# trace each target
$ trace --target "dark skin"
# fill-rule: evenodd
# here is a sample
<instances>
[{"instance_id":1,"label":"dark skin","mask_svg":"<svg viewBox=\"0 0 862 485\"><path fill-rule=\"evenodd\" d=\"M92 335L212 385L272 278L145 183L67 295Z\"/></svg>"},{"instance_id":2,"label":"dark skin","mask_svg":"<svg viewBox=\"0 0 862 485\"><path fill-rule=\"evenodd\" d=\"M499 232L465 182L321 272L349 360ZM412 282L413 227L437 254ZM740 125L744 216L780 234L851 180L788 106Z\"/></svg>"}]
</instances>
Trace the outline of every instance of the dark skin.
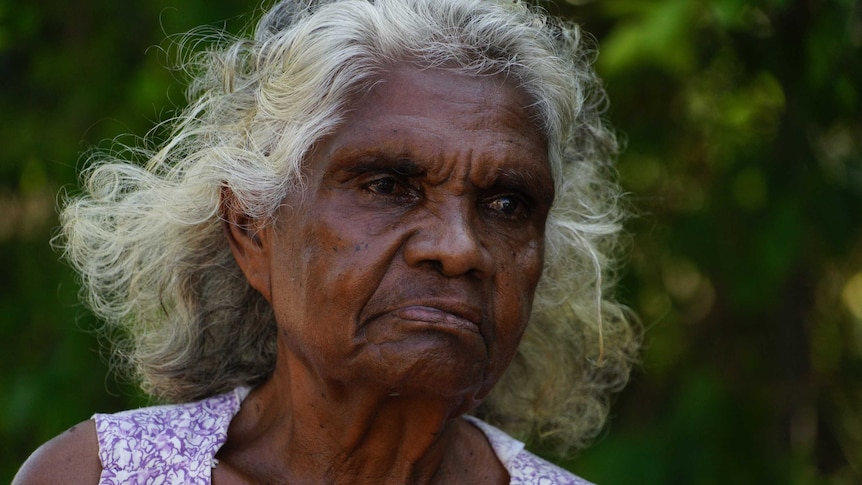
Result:
<instances>
[{"instance_id":1,"label":"dark skin","mask_svg":"<svg viewBox=\"0 0 862 485\"><path fill-rule=\"evenodd\" d=\"M341 127L318 143L306 162L306 189L287 197L270 225L235 212L227 213L226 231L234 256L250 284L272 304L279 328L277 364L273 376L249 395L231 424L213 476L213 483L508 483L509 477L481 432L459 416L478 406L510 363L528 321L534 291L542 270L544 225L554 195L545 141L530 121L527 96L498 77L470 77L446 71L398 67L383 75L380 83L356 102ZM81 429L57 438L22 468L22 483L38 483L40 467L80 461L82 484L98 476L94 429L90 421ZM84 441L89 447L69 459L70 448Z\"/></svg>"}]
</instances>

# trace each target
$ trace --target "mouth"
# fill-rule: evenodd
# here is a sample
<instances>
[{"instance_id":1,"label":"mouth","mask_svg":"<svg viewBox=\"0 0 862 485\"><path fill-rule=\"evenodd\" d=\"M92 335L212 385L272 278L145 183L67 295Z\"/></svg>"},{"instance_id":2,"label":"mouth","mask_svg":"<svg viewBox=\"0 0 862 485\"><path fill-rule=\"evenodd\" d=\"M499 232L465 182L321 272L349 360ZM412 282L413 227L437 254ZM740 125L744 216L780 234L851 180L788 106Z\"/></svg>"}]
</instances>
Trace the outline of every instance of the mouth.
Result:
<instances>
[{"instance_id":1,"label":"mouth","mask_svg":"<svg viewBox=\"0 0 862 485\"><path fill-rule=\"evenodd\" d=\"M400 307L389 312L392 316L405 321L423 323L435 328L470 332L479 334L481 315L478 311L461 305L433 304L419 304Z\"/></svg>"}]
</instances>

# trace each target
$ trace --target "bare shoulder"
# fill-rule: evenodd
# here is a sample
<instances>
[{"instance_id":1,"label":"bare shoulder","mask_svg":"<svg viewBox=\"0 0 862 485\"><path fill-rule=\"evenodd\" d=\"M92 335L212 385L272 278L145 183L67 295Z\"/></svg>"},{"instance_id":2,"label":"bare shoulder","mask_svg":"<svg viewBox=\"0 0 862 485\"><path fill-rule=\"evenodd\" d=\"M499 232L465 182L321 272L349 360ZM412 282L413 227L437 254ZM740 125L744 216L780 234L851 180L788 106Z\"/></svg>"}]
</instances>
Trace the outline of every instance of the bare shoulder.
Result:
<instances>
[{"instance_id":1,"label":"bare shoulder","mask_svg":"<svg viewBox=\"0 0 862 485\"><path fill-rule=\"evenodd\" d=\"M95 422L89 419L73 427L44 444L33 453L22 466L13 480L12 485L32 485L66 483L85 484L97 484L100 478L101 470L101 464L98 455L98 445Z\"/></svg>"}]
</instances>

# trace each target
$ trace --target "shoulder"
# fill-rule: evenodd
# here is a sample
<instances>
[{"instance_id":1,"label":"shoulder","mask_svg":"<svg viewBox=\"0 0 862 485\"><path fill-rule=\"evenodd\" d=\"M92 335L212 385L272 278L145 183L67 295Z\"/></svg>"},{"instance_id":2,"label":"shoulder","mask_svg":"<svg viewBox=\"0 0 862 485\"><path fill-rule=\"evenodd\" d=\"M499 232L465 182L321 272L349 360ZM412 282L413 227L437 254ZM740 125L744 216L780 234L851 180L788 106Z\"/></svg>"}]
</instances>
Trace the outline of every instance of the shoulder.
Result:
<instances>
[{"instance_id":1,"label":"shoulder","mask_svg":"<svg viewBox=\"0 0 862 485\"><path fill-rule=\"evenodd\" d=\"M554 464L526 450L522 450L511 463L509 469L509 473L513 480L512 483L537 484L582 485L593 485L593 484Z\"/></svg>"},{"instance_id":2,"label":"shoulder","mask_svg":"<svg viewBox=\"0 0 862 485\"><path fill-rule=\"evenodd\" d=\"M99 483L102 466L99 459L99 450L94 420L87 420L75 426L44 444L33 453L22 466L13 480L12 485L29 485L66 483L95 484Z\"/></svg>"},{"instance_id":3,"label":"shoulder","mask_svg":"<svg viewBox=\"0 0 862 485\"><path fill-rule=\"evenodd\" d=\"M232 392L207 398L200 401L147 407L110 414L96 414L94 418L102 467L101 478L104 483L128 483L131 477L143 474L160 483L209 483L216 454L225 441L230 423L240 406L246 391L240 388Z\"/></svg>"},{"instance_id":4,"label":"shoulder","mask_svg":"<svg viewBox=\"0 0 862 485\"><path fill-rule=\"evenodd\" d=\"M210 397L199 401L146 407L124 411L112 414L95 414L94 420L103 461L111 462L113 452L127 452L132 448L141 448L150 443L162 452L168 447L186 448L181 441L199 447L207 445L209 441L217 440L226 433L231 420L238 410L244 396L239 390L229 393Z\"/></svg>"},{"instance_id":5,"label":"shoulder","mask_svg":"<svg viewBox=\"0 0 862 485\"><path fill-rule=\"evenodd\" d=\"M483 432L491 445L497 457L509 473L512 484L592 485L591 483L556 465L526 450L523 443L513 438L501 430L474 417L464 416L467 420Z\"/></svg>"}]
</instances>

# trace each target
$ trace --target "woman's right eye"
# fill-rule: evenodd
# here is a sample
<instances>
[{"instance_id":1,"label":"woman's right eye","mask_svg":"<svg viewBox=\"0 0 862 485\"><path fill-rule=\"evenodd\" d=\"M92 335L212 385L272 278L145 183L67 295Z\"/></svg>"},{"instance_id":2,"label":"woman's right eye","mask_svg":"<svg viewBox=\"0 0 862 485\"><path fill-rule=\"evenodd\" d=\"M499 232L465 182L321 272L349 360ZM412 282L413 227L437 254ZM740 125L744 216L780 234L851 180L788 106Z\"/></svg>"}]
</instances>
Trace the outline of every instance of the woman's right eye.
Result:
<instances>
[{"instance_id":1,"label":"woman's right eye","mask_svg":"<svg viewBox=\"0 0 862 485\"><path fill-rule=\"evenodd\" d=\"M395 194L399 187L399 182L393 177L389 176L385 176L373 180L365 184L366 189L376 194L383 195L391 195Z\"/></svg>"}]
</instances>

